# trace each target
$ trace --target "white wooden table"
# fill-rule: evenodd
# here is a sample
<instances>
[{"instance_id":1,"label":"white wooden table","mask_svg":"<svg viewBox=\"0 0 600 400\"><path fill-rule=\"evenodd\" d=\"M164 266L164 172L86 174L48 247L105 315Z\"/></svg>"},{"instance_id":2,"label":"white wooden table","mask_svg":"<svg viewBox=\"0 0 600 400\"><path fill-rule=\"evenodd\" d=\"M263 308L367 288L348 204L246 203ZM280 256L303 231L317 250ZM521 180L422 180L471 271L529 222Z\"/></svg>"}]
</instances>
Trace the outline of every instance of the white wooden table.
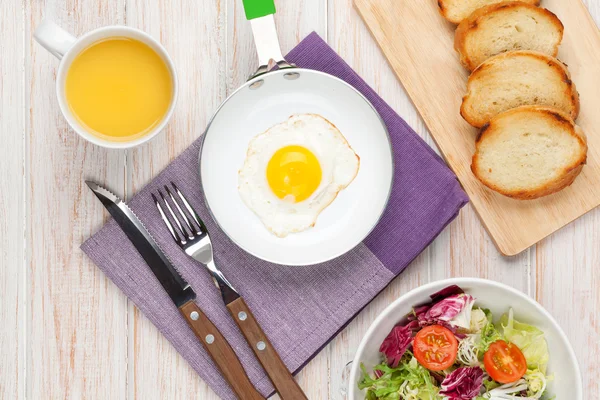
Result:
<instances>
[{"instance_id":1,"label":"white wooden table","mask_svg":"<svg viewBox=\"0 0 600 400\"><path fill-rule=\"evenodd\" d=\"M257 64L250 30L239 0L1 0L0 5L0 138L0 399L206 399L217 398L154 327L100 271L79 250L80 243L98 229L108 216L83 185L84 178L95 178L130 197L201 134L210 116L231 91L240 85ZM554 315L572 342L584 374L586 400L600 399L600 244L600 209L592 212L515 258L500 257L471 207L467 206L437 240L386 290L299 374L299 381L311 399L341 399L342 372L372 320L391 301L407 291L429 281L455 276L474 276L492 279L514 286L538 300ZM108 151L86 143L70 130L59 112L54 83L58 61L33 41L32 31L45 15L76 35L107 24L124 24L145 30L163 43L176 63L180 80L180 99L173 119L166 131L150 143L134 151ZM286 52L313 30L318 32L428 142L432 142L422 122L349 0L279 0L277 17L282 45ZM596 21L600 21L600 0L585 0Z\"/></svg>"}]
</instances>

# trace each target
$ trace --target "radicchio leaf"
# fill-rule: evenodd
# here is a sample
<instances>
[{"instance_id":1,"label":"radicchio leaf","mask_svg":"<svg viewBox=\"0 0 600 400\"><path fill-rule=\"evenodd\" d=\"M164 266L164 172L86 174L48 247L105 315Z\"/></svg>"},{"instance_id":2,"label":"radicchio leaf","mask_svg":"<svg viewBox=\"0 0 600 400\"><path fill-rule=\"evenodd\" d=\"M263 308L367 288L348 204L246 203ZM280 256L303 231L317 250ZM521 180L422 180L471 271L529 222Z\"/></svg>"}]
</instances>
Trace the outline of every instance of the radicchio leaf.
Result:
<instances>
[{"instance_id":1,"label":"radicchio leaf","mask_svg":"<svg viewBox=\"0 0 600 400\"><path fill-rule=\"evenodd\" d=\"M450 296L440 301L431 307L424 316L429 319L433 319L445 321L450 321L460 313L472 296L463 294L459 294Z\"/></svg>"},{"instance_id":2,"label":"radicchio leaf","mask_svg":"<svg viewBox=\"0 0 600 400\"><path fill-rule=\"evenodd\" d=\"M466 294L462 295L458 295L464 300L464 305L458 315L449 321L450 325L460 328L464 330L469 331L471 327L472 310L475 302L475 298L473 296Z\"/></svg>"},{"instance_id":3,"label":"radicchio leaf","mask_svg":"<svg viewBox=\"0 0 600 400\"><path fill-rule=\"evenodd\" d=\"M437 306L437 309L444 306L439 306L437 305L450 297L463 294L465 293L458 285L451 285L437 292L430 296L432 301L423 305L419 306L413 308L413 312L408 315L408 321L418 320L421 326L431 325L437 323L437 321L433 320L430 314L427 314L429 310ZM439 313L436 309L434 309L434 312Z\"/></svg>"},{"instance_id":4,"label":"radicchio leaf","mask_svg":"<svg viewBox=\"0 0 600 400\"><path fill-rule=\"evenodd\" d=\"M453 295L461 294L465 293L463 289L456 285L452 285L445 288L431 295L432 302L435 303Z\"/></svg>"},{"instance_id":5,"label":"radicchio leaf","mask_svg":"<svg viewBox=\"0 0 600 400\"><path fill-rule=\"evenodd\" d=\"M421 328L418 321L416 320L412 320L406 325L405 326L406 328L411 330L414 333L421 329Z\"/></svg>"},{"instance_id":6,"label":"radicchio leaf","mask_svg":"<svg viewBox=\"0 0 600 400\"><path fill-rule=\"evenodd\" d=\"M386 356L388 365L393 368L397 367L402 357L412 342L412 328L407 324L406 326L395 326L383 342L378 350Z\"/></svg>"},{"instance_id":7,"label":"radicchio leaf","mask_svg":"<svg viewBox=\"0 0 600 400\"><path fill-rule=\"evenodd\" d=\"M408 320L410 321L419 319L419 317L426 313L431 307L434 303L431 303L424 305L413 308L413 312L408 316Z\"/></svg>"},{"instance_id":8,"label":"radicchio leaf","mask_svg":"<svg viewBox=\"0 0 600 400\"><path fill-rule=\"evenodd\" d=\"M440 395L447 396L448 400L471 400L479 395L480 393L483 381L483 370L477 366L475 367L460 367L448 375L445 378L441 385Z\"/></svg>"},{"instance_id":9,"label":"radicchio leaf","mask_svg":"<svg viewBox=\"0 0 600 400\"><path fill-rule=\"evenodd\" d=\"M462 320L466 318L460 318L455 321L453 321L464 309L469 315L466 319L470 321L470 311L474 303L474 299L471 295L465 294L457 294L444 299L435 304L424 313L421 313L418 318L420 326L425 326L435 324L439 324L444 326L461 327L466 329L470 326L465 326Z\"/></svg>"}]
</instances>

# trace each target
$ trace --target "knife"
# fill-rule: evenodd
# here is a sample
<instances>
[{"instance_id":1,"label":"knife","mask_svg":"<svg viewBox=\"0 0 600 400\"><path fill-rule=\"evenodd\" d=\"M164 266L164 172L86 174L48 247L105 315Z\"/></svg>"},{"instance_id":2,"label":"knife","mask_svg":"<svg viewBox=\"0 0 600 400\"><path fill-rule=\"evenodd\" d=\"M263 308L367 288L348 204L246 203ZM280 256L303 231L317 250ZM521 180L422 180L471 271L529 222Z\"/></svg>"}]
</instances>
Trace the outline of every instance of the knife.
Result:
<instances>
[{"instance_id":1,"label":"knife","mask_svg":"<svg viewBox=\"0 0 600 400\"><path fill-rule=\"evenodd\" d=\"M256 400L264 398L253 386L243 367L232 348L220 332L201 310L195 302L196 294L187 282L182 278L173 265L159 247L142 223L128 206L114 194L94 182L86 181L87 185L101 202L124 232L142 257L179 310L196 336L209 354L236 395L241 399L249 399Z\"/></svg>"}]
</instances>

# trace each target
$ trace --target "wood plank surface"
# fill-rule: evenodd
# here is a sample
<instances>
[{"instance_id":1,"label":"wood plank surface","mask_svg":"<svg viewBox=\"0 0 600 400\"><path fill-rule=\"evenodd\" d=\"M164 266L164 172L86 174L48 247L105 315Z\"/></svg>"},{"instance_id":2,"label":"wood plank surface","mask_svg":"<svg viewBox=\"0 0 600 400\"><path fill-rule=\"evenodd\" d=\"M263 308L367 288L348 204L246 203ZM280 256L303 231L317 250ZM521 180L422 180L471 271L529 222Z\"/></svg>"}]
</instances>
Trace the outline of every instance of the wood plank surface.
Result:
<instances>
[{"instance_id":1,"label":"wood plank surface","mask_svg":"<svg viewBox=\"0 0 600 400\"><path fill-rule=\"evenodd\" d=\"M0 33L2 37L0 64L0 134L1 141L0 150L0 386L0 398L20 400L25 398L25 330L26 304L24 280L26 274L25 251L25 169L24 165L25 151L24 65L25 61L24 44L25 20L22 6L16 2L0 2Z\"/></svg>"},{"instance_id":2,"label":"wood plank surface","mask_svg":"<svg viewBox=\"0 0 600 400\"><path fill-rule=\"evenodd\" d=\"M556 194L535 201L520 201L507 198L488 189L477 180L470 169L477 131L466 123L459 114L462 95L465 91L467 72L460 64L453 48L454 26L441 18L435 1L416 2L412 0L355 0L355 4L432 133L446 160L458 176L472 203L502 254L514 256L600 204L600 136L595 134L600 124L600 116L597 112L600 100L597 89L600 79L600 33L581 1L546 0L543 5L555 13L565 24L565 35L558 56L568 64L581 95L581 115L577 122L588 135L589 149L588 163L581 175L571 187Z\"/></svg>"},{"instance_id":3,"label":"wood plank surface","mask_svg":"<svg viewBox=\"0 0 600 400\"><path fill-rule=\"evenodd\" d=\"M23 89L28 96L26 114L29 119L26 125L27 217L26 247L27 251L27 284L24 290L27 296L26 398L31 399L80 399L91 396L101 399L118 398L126 391L127 351L127 329L126 298L79 249L80 243L100 227L107 216L102 206L85 187L84 179L89 178L108 183L117 190L124 188L125 159L123 152L109 151L87 143L71 130L60 113L55 93L55 80L59 61L33 40L33 30L45 15L76 36L106 24L124 22L125 3L121 0L81 1L49 1L45 4L36 0L24 3L27 21L26 44L26 85Z\"/></svg>"},{"instance_id":4,"label":"wood plank surface","mask_svg":"<svg viewBox=\"0 0 600 400\"><path fill-rule=\"evenodd\" d=\"M0 399L218 399L156 329L78 249L80 243L101 226L108 216L82 183L84 178L96 179L130 198L201 133L216 107L254 71L257 62L251 31L238 0L157 0L152 2L137 0L0 1L0 50L1 127L0 172ZM501 257L471 204L459 216L411 266L384 291L297 376L310 399L344 399L346 366L371 322L394 299L421 284L451 276L478 276L506 283L536 297L555 317L571 339L584 373L585 400L600 400L600 386L592 371L600 371L600 279L599 264L600 212L595 210L516 257ZM53 84L59 62L32 40L33 31L43 16L49 17L76 35L107 24L124 24L143 29L162 42L174 60L179 77L179 101L173 119L163 134L135 151L108 151L85 143L69 129L58 108ZM429 144L434 143L424 123L353 5L351 0L278 0L276 20L284 53L315 29ZM600 0L585 0L597 23L600 16ZM405 13L403 24L412 23Z\"/></svg>"}]
</instances>

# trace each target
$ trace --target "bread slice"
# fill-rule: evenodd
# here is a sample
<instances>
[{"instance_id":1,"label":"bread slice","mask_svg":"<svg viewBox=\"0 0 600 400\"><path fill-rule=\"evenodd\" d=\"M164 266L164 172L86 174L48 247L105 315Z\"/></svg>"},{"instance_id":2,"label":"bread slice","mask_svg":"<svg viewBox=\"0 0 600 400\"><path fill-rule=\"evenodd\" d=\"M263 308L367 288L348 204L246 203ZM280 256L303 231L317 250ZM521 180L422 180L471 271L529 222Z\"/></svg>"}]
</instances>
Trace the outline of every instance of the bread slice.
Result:
<instances>
[{"instance_id":1,"label":"bread slice","mask_svg":"<svg viewBox=\"0 0 600 400\"><path fill-rule=\"evenodd\" d=\"M460 56L461 63L469 70L473 70L484 61L490 57L505 52L515 50L534 50L555 57L563 37L564 26L555 14L545 9L520 1L507 1L490 5L477 10L461 22L456 31L454 47Z\"/></svg>"},{"instance_id":2,"label":"bread slice","mask_svg":"<svg viewBox=\"0 0 600 400\"><path fill-rule=\"evenodd\" d=\"M441 14L449 21L453 23L458 24L476 10L482 7L492 4L501 2L505 0L438 0L438 6ZM537 5L540 5L540 0L522 0L530 4Z\"/></svg>"},{"instance_id":3,"label":"bread slice","mask_svg":"<svg viewBox=\"0 0 600 400\"><path fill-rule=\"evenodd\" d=\"M477 141L471 168L476 177L486 186L506 196L518 199L534 199L554 193L570 185L580 173L586 161L587 153L587 143L584 133L567 114L552 108L536 106L523 106L505 112L496 116L482 129Z\"/></svg>"},{"instance_id":4,"label":"bread slice","mask_svg":"<svg viewBox=\"0 0 600 400\"><path fill-rule=\"evenodd\" d=\"M481 127L497 114L512 108L524 105L537 105L554 107L566 113L573 119L577 118L579 111L579 95L565 65L556 59L541 53L530 51L515 51L500 54L488 59L475 69L469 78L467 86L467 92L463 99L461 110L461 114L466 121L476 127Z\"/></svg>"}]
</instances>

